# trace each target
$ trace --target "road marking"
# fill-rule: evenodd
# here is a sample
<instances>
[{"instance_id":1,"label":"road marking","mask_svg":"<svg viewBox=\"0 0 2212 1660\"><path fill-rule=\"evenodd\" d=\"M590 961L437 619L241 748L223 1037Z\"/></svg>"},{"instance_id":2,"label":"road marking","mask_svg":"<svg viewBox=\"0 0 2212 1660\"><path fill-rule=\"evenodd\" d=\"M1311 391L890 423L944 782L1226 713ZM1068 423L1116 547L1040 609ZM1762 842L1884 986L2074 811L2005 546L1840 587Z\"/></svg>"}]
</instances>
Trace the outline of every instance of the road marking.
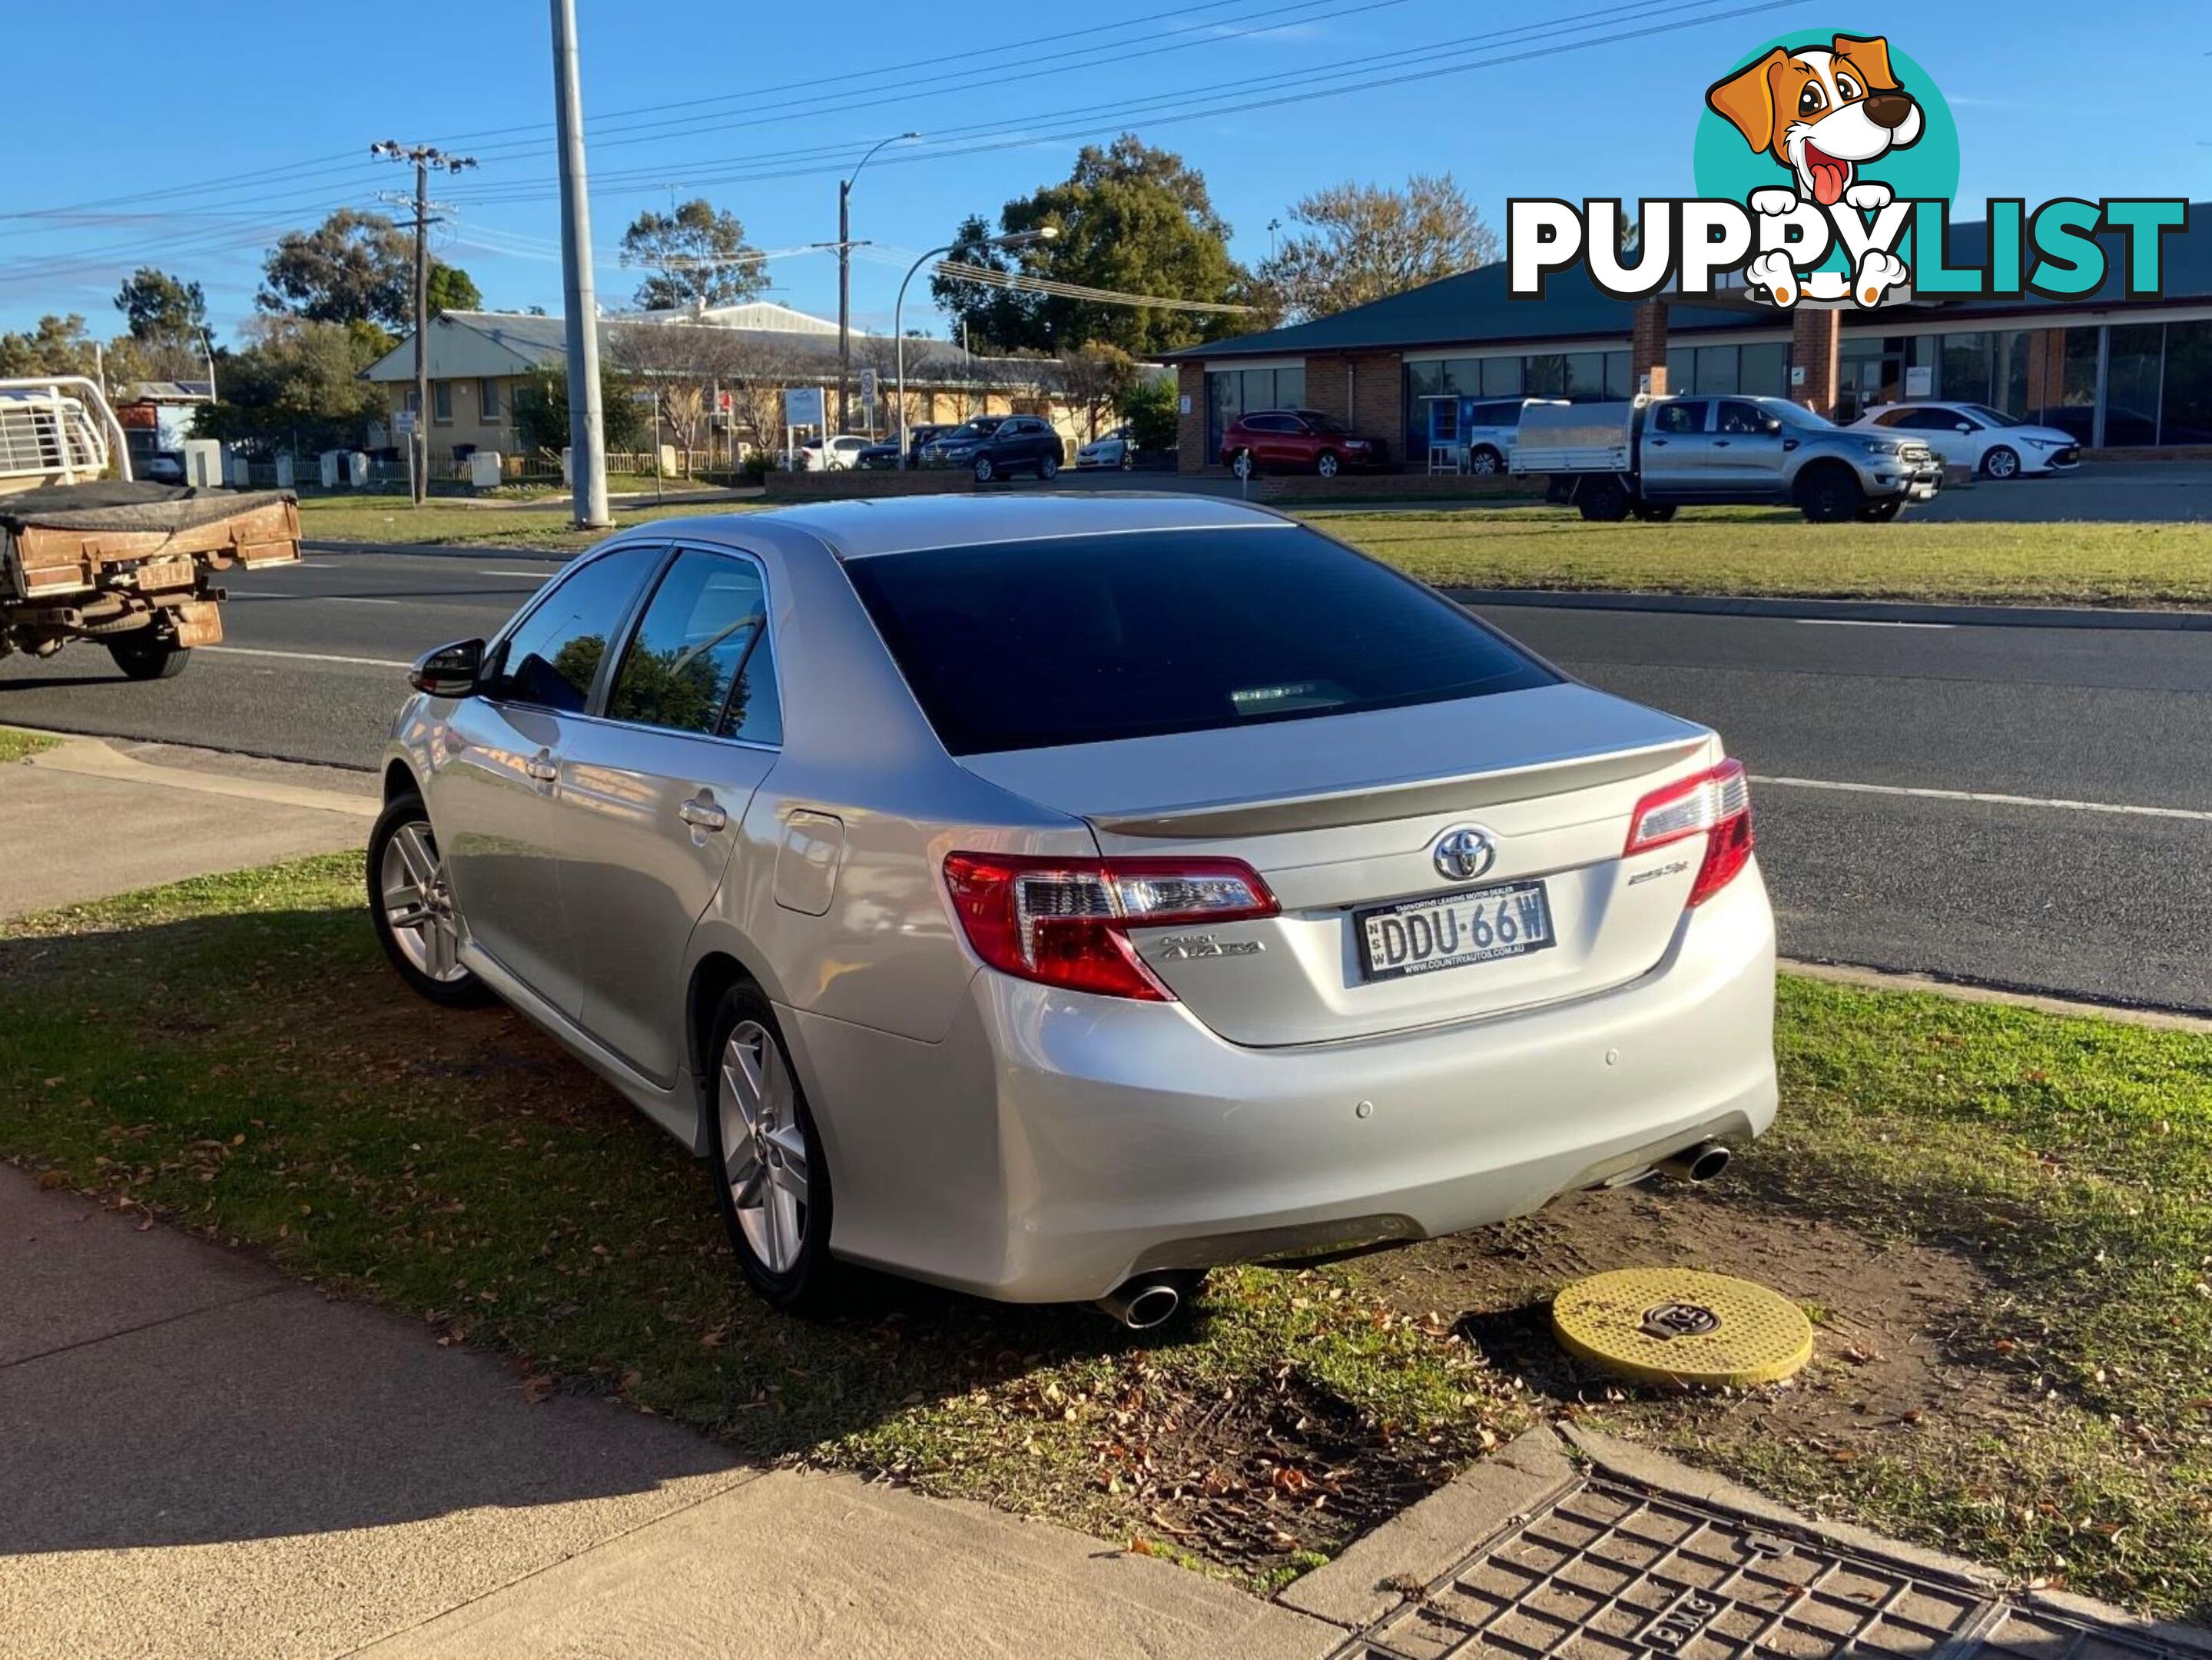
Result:
<instances>
[{"instance_id":1,"label":"road marking","mask_svg":"<svg viewBox=\"0 0 2212 1660\"><path fill-rule=\"evenodd\" d=\"M405 660L370 659L363 657L237 647L229 645L216 645L195 648L208 652L266 658L398 669L409 669L413 664Z\"/></svg>"},{"instance_id":2,"label":"road marking","mask_svg":"<svg viewBox=\"0 0 2212 1660\"><path fill-rule=\"evenodd\" d=\"M1816 618L1795 618L1801 625L1936 629L1951 629L1957 625L1946 623L1876 619Z\"/></svg>"},{"instance_id":3,"label":"road marking","mask_svg":"<svg viewBox=\"0 0 2212 1660\"><path fill-rule=\"evenodd\" d=\"M2171 807L2117 804L1921 787L1906 787L1754 775L1752 781L1764 787L1778 787L2029 807L2200 822L2212 822L2212 811Z\"/></svg>"}]
</instances>

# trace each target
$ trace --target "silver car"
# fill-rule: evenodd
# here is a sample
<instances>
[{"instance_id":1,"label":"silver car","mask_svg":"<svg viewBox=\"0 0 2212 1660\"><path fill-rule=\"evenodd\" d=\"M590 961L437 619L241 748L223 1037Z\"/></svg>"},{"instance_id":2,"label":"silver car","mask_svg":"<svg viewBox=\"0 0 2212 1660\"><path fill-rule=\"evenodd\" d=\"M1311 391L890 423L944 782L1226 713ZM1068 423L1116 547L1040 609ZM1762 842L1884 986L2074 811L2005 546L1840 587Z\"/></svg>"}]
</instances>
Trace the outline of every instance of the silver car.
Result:
<instances>
[{"instance_id":1,"label":"silver car","mask_svg":"<svg viewBox=\"0 0 2212 1660\"><path fill-rule=\"evenodd\" d=\"M1773 1116L1773 922L1754 858L1745 774L1710 731L1577 684L1431 591L1295 521L1204 496L857 501L637 526L574 562L497 636L428 654L394 728L368 869L376 930L405 980L441 1003L497 994L544 1027L703 1158L745 1278L778 1306L821 1301L842 1259L1006 1300L1099 1299L1133 1325L1166 1318L1207 1266L1453 1233L1663 1166L1703 1175Z\"/></svg>"}]
</instances>

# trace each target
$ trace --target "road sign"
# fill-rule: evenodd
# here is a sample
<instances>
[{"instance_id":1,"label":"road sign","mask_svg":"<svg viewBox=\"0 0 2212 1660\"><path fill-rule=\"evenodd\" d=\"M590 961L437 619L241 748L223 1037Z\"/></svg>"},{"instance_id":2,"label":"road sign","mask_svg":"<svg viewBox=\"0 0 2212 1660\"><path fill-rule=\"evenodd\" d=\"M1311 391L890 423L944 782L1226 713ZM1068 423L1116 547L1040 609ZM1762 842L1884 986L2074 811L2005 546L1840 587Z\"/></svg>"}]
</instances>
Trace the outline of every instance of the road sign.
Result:
<instances>
[{"instance_id":1,"label":"road sign","mask_svg":"<svg viewBox=\"0 0 2212 1660\"><path fill-rule=\"evenodd\" d=\"M820 387L788 388L783 394L785 425L793 427L809 426L819 427L824 425L824 396Z\"/></svg>"},{"instance_id":2,"label":"road sign","mask_svg":"<svg viewBox=\"0 0 2212 1660\"><path fill-rule=\"evenodd\" d=\"M416 429L416 411L403 409L395 412L393 423L394 435L403 438L412 436Z\"/></svg>"},{"instance_id":3,"label":"road sign","mask_svg":"<svg viewBox=\"0 0 2212 1660\"><path fill-rule=\"evenodd\" d=\"M733 395L730 391L723 390L717 393L717 407L719 411L725 414L732 412L733 409Z\"/></svg>"},{"instance_id":4,"label":"road sign","mask_svg":"<svg viewBox=\"0 0 2212 1660\"><path fill-rule=\"evenodd\" d=\"M864 368L860 376L860 393L864 403L873 404L878 397L878 373L873 368Z\"/></svg>"}]
</instances>

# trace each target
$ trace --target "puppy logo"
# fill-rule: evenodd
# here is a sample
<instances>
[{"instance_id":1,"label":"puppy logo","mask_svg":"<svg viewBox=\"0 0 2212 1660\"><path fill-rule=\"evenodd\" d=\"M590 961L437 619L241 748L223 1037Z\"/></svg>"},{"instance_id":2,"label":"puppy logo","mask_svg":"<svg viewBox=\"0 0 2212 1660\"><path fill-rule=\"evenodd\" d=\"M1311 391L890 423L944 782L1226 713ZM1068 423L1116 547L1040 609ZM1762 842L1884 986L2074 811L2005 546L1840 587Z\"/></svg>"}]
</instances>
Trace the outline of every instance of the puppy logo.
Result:
<instances>
[{"instance_id":1,"label":"puppy logo","mask_svg":"<svg viewBox=\"0 0 2212 1660\"><path fill-rule=\"evenodd\" d=\"M1737 129L1754 152L1767 153L1796 177L1795 199L1873 211L1893 199L1887 185L1859 179L1861 167L1918 142L1924 125L1922 107L1893 73L1887 40L1838 34L1830 47L1773 48L1765 56L1708 88L1707 105Z\"/></svg>"}]
</instances>

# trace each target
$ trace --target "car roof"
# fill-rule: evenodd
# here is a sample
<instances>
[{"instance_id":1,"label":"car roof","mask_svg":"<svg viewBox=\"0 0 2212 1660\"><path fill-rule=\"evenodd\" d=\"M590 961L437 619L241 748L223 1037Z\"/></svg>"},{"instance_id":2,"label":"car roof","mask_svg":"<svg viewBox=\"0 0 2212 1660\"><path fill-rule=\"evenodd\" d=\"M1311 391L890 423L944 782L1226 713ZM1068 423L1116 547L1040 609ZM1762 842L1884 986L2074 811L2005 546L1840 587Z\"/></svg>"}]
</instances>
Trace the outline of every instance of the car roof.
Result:
<instances>
[{"instance_id":1,"label":"car roof","mask_svg":"<svg viewBox=\"0 0 2212 1660\"><path fill-rule=\"evenodd\" d=\"M1290 530L1297 526L1280 514L1210 496L1188 494L1115 492L1109 496L1087 494L951 495L846 500L801 505L757 514L705 516L681 520L685 536L743 544L746 540L797 530L816 539L842 560L944 548L1089 536L1184 530Z\"/></svg>"}]
</instances>

